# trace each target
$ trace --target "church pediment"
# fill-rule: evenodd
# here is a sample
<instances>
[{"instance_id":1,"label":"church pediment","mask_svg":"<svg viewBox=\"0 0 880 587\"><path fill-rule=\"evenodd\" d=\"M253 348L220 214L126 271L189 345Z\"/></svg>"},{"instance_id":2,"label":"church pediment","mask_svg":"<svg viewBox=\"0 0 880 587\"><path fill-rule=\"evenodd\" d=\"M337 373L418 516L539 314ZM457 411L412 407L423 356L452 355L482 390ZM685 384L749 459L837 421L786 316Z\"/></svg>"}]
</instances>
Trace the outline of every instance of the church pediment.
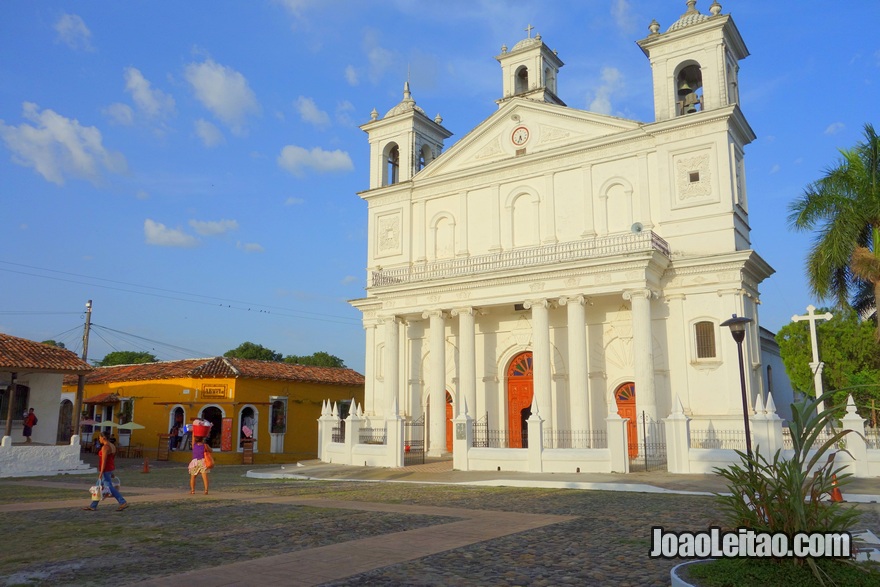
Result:
<instances>
[{"instance_id":1,"label":"church pediment","mask_svg":"<svg viewBox=\"0 0 880 587\"><path fill-rule=\"evenodd\" d=\"M525 100L516 100L507 104L466 135L418 175L416 179L428 178L513 159L526 155L570 148L574 145L601 141L611 136L629 132L641 126L638 122L550 104L536 103Z\"/></svg>"}]
</instances>

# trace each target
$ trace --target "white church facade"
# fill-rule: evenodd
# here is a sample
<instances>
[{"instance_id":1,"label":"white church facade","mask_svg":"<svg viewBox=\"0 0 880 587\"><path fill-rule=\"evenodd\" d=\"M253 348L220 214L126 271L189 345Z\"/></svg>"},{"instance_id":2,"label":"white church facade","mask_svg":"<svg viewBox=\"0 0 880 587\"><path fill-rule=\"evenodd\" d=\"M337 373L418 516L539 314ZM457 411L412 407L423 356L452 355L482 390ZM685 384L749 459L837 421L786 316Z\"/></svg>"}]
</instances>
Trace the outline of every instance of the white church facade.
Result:
<instances>
[{"instance_id":1,"label":"white church facade","mask_svg":"<svg viewBox=\"0 0 880 587\"><path fill-rule=\"evenodd\" d=\"M389 422L424 422L426 455L441 456L478 446L514 450L535 447L534 422L539 414L541 445L613 449L615 430L625 431L630 459L662 436L662 422L674 413L687 419L691 430L743 430L743 409L737 345L722 322L734 315L750 319L742 346L747 404L752 415L766 412L769 360L777 366L773 394L781 416L792 397L770 337L759 328L759 286L774 270L751 248L744 148L756 138L739 105L738 70L748 51L731 17L714 2L708 15L699 13L691 0L684 15L663 33L655 20L639 44L653 70L654 122L639 122L568 107L561 98L562 59L536 34L500 51L501 95L495 112L448 149L443 143L452 133L416 105L407 82L402 102L362 126L370 143L370 185L360 196L368 203L367 294L351 303L362 312L366 338L365 401L351 412L363 427L378 428ZM329 423L341 416L328 402L322 419ZM319 457L333 461L333 443L327 440ZM387 444L408 442L388 432ZM496 469L489 455L483 467Z\"/></svg>"}]
</instances>

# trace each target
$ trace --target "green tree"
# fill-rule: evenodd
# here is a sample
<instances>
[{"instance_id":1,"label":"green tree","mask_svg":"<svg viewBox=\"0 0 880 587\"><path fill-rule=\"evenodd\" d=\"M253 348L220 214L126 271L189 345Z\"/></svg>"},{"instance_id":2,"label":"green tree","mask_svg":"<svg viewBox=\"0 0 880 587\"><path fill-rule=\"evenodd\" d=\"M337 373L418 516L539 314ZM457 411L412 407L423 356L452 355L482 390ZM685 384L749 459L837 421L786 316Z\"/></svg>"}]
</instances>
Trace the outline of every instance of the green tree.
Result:
<instances>
[{"instance_id":1,"label":"green tree","mask_svg":"<svg viewBox=\"0 0 880 587\"><path fill-rule=\"evenodd\" d=\"M139 364L155 362L159 361L153 354L147 352L127 351L115 351L107 354L103 359L94 363L97 366L109 366L118 365Z\"/></svg>"},{"instance_id":2,"label":"green tree","mask_svg":"<svg viewBox=\"0 0 880 587\"><path fill-rule=\"evenodd\" d=\"M284 358L284 362L288 363L312 366L331 367L346 367L343 360L336 356L323 351L319 351L307 356L288 355Z\"/></svg>"},{"instance_id":3,"label":"green tree","mask_svg":"<svg viewBox=\"0 0 880 587\"><path fill-rule=\"evenodd\" d=\"M41 344L58 347L63 349L66 348L64 343L62 342L58 342L54 340L50 339L51 340L46 340L41 342Z\"/></svg>"},{"instance_id":4,"label":"green tree","mask_svg":"<svg viewBox=\"0 0 880 587\"><path fill-rule=\"evenodd\" d=\"M880 345L874 340L874 326L869 322L859 320L854 310L835 310L833 319L817 324L817 333L819 356L824 365L822 376L823 388L827 391L835 391L834 404L838 406L845 405L847 395L851 393L862 417L870 418L872 400L880 408ZM785 368L794 389L812 398L815 394L813 374L810 365L812 354L808 322L793 322L779 329L776 338ZM824 313L828 309L822 308L818 313Z\"/></svg>"},{"instance_id":5,"label":"green tree","mask_svg":"<svg viewBox=\"0 0 880 587\"><path fill-rule=\"evenodd\" d=\"M822 299L833 299L840 308L853 307L861 313L875 312L875 338L880 341L880 321L876 320L876 302L880 297L880 140L872 125L866 123L864 131L865 140L849 150L841 150L842 157L836 165L826 170L824 177L807 186L803 195L789 206L789 223L796 231L818 231L807 258L806 270L813 293Z\"/></svg>"},{"instance_id":6,"label":"green tree","mask_svg":"<svg viewBox=\"0 0 880 587\"><path fill-rule=\"evenodd\" d=\"M227 357L268 361L281 362L283 358L282 354L257 344L250 342L244 342L236 348L226 352L223 356Z\"/></svg>"}]
</instances>

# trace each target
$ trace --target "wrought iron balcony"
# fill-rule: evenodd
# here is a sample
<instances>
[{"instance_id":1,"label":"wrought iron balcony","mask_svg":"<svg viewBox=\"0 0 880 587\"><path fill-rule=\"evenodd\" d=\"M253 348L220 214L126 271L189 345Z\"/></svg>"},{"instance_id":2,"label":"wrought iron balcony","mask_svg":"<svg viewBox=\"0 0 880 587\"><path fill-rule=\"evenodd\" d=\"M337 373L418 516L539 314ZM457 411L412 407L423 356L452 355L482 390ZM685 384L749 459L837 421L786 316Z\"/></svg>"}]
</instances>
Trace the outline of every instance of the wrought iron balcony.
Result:
<instances>
[{"instance_id":1,"label":"wrought iron balcony","mask_svg":"<svg viewBox=\"0 0 880 587\"><path fill-rule=\"evenodd\" d=\"M378 287L467 276L519 268L646 252L657 251L668 257L670 253L668 243L652 231L644 231L639 233L610 236L532 247L455 259L447 259L377 270L372 272L372 287Z\"/></svg>"}]
</instances>

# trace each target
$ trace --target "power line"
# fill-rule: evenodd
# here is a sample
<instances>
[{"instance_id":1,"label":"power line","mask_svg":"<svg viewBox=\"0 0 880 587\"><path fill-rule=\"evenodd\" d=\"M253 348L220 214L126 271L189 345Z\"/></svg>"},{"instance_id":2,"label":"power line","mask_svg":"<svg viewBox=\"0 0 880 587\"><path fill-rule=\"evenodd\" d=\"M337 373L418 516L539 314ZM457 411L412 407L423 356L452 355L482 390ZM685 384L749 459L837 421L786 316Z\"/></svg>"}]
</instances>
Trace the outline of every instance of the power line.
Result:
<instances>
[{"instance_id":1,"label":"power line","mask_svg":"<svg viewBox=\"0 0 880 587\"><path fill-rule=\"evenodd\" d=\"M359 319L342 316L293 309L282 307L191 293L144 285L118 281L61 271L0 260L0 264L4 264L34 270L115 284L137 288L152 290L165 293L155 293L105 285L48 275L43 275L8 268L0 267L0 271L89 286L160 298L244 311L292 318L303 319L345 324L361 323ZM259 309L255 310L252 308L267 308L267 310ZM214 300L214 302L202 301L204 300ZM270 310L283 310L274 312ZM221 302L230 302L225 304Z\"/></svg>"},{"instance_id":2,"label":"power line","mask_svg":"<svg viewBox=\"0 0 880 587\"><path fill-rule=\"evenodd\" d=\"M189 349L171 344L129 333L92 323L90 327L98 329L107 333L114 333L114 334L149 343L153 345L157 345L183 353L186 353L190 358L194 356L199 357L213 356L211 353ZM101 336L103 341L116 350L114 346Z\"/></svg>"}]
</instances>

